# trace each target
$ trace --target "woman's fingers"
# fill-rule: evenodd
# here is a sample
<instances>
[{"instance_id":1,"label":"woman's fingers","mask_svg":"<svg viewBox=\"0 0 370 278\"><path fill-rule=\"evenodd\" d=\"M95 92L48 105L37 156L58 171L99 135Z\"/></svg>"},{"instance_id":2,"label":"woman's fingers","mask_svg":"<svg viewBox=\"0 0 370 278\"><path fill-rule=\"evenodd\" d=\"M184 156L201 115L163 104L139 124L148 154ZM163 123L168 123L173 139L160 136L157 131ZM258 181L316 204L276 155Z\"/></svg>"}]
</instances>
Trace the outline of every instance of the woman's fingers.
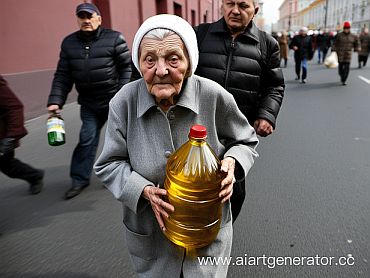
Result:
<instances>
[{"instance_id":1,"label":"woman's fingers","mask_svg":"<svg viewBox=\"0 0 370 278\"><path fill-rule=\"evenodd\" d=\"M165 230L165 226L162 218L160 213L156 208L152 206L155 216L160 227L164 232Z\"/></svg>"},{"instance_id":2,"label":"woman's fingers","mask_svg":"<svg viewBox=\"0 0 370 278\"><path fill-rule=\"evenodd\" d=\"M170 204L162 200L161 196L163 196L167 194L167 190L153 186L149 186L149 188L145 190L147 198L150 202L156 218L159 225L162 230L165 231L165 227L163 219L163 217L168 218L169 216L168 212L166 211L173 212L174 212L174 207Z\"/></svg>"},{"instance_id":3,"label":"woman's fingers","mask_svg":"<svg viewBox=\"0 0 370 278\"><path fill-rule=\"evenodd\" d=\"M232 183L234 178L235 164L235 159L231 157L227 157L221 161L221 171L222 171L228 174L227 175L222 181L221 184L221 188L222 188L227 185Z\"/></svg>"},{"instance_id":4,"label":"woman's fingers","mask_svg":"<svg viewBox=\"0 0 370 278\"><path fill-rule=\"evenodd\" d=\"M219 195L220 198L224 198L222 200L222 203L226 202L231 196L232 195L233 187L233 182L229 184L222 189Z\"/></svg>"},{"instance_id":5,"label":"woman's fingers","mask_svg":"<svg viewBox=\"0 0 370 278\"><path fill-rule=\"evenodd\" d=\"M227 173L226 177L222 180L221 185L221 189L222 189L219 195L220 198L222 198L222 203L224 203L228 200L229 200L232 194L233 190L233 184L236 182L234 174L235 168L235 159L234 159L230 157L226 157L223 161L222 159L221 170L226 173Z\"/></svg>"}]
</instances>

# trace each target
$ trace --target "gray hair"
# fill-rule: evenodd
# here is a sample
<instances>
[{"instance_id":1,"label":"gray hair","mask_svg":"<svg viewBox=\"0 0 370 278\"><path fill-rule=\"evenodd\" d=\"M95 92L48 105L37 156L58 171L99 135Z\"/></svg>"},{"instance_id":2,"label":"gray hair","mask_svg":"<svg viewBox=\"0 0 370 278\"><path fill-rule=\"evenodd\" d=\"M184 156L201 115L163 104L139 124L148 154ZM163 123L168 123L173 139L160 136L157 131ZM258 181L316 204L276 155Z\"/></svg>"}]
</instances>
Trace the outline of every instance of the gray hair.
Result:
<instances>
[{"instance_id":1,"label":"gray hair","mask_svg":"<svg viewBox=\"0 0 370 278\"><path fill-rule=\"evenodd\" d=\"M173 31L168 29L162 28L158 28L151 30L144 35L143 38L143 39L145 38L159 40L163 40L168 37L175 34L178 35Z\"/></svg>"},{"instance_id":2,"label":"gray hair","mask_svg":"<svg viewBox=\"0 0 370 278\"><path fill-rule=\"evenodd\" d=\"M155 28L157 29L153 29L148 32L143 36L142 40L146 38L149 39L159 40L163 40L168 37L172 35L177 34L173 31L168 29L162 28ZM141 55L141 51L139 51L139 59ZM140 44L140 50L141 48L141 42Z\"/></svg>"}]
</instances>

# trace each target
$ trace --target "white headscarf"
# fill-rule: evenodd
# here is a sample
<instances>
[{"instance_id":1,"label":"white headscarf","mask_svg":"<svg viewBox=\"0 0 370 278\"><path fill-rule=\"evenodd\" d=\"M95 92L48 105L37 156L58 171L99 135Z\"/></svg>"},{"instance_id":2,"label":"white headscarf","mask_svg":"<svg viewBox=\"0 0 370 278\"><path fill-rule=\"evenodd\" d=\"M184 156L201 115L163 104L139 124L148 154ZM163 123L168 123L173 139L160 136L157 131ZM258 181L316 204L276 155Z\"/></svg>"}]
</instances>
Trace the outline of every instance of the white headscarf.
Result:
<instances>
[{"instance_id":1,"label":"white headscarf","mask_svg":"<svg viewBox=\"0 0 370 278\"><path fill-rule=\"evenodd\" d=\"M189 55L192 75L197 68L199 57L196 35L193 28L187 21L180 17L175 15L167 14L159 14L151 17L145 20L136 33L134 39L132 49L132 59L135 66L141 74L139 63L139 50L140 44L144 36L150 31L154 29L161 28L168 29L176 33L181 38L184 43L186 48Z\"/></svg>"}]
</instances>

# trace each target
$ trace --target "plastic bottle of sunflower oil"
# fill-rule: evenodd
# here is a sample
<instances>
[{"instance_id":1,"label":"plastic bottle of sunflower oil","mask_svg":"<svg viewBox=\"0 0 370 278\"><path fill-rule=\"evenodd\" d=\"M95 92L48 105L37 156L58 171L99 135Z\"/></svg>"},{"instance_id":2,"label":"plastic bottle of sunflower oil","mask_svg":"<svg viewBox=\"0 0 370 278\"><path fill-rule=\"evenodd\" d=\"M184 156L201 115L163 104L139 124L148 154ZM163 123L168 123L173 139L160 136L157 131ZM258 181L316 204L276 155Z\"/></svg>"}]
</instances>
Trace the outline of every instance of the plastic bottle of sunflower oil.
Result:
<instances>
[{"instance_id":1,"label":"plastic bottle of sunflower oil","mask_svg":"<svg viewBox=\"0 0 370 278\"><path fill-rule=\"evenodd\" d=\"M220 227L222 211L221 199L219 195L222 179L226 176L220 170L221 166L220 161L206 141L207 131L205 127L200 125L195 125L190 128L189 140L170 156L167 162L166 171L166 176L164 187L168 192L164 200L175 206L175 210L165 221L166 231L164 232L167 238L177 245L187 248L189 250L206 246L213 242L217 235Z\"/></svg>"}]
</instances>

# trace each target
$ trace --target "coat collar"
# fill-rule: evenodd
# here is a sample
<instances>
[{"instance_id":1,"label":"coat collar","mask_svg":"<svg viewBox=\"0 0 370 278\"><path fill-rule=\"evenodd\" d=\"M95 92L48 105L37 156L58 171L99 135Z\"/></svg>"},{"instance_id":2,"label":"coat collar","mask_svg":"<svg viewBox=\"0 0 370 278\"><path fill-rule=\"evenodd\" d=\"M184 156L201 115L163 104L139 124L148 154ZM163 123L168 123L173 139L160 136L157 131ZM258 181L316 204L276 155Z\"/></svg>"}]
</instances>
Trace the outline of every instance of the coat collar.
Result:
<instances>
[{"instance_id":1,"label":"coat collar","mask_svg":"<svg viewBox=\"0 0 370 278\"><path fill-rule=\"evenodd\" d=\"M100 25L95 31L92 31L92 36L86 36L83 31L79 30L78 33L78 37L83 41L96 41L101 35L103 29Z\"/></svg>"},{"instance_id":2,"label":"coat collar","mask_svg":"<svg viewBox=\"0 0 370 278\"><path fill-rule=\"evenodd\" d=\"M238 35L239 36L251 38L257 42L259 42L258 29L256 25L255 25L253 21L251 21L244 32ZM229 32L225 19L222 16L222 18L210 26L210 32L219 33L226 33L230 35Z\"/></svg>"},{"instance_id":3,"label":"coat collar","mask_svg":"<svg viewBox=\"0 0 370 278\"><path fill-rule=\"evenodd\" d=\"M174 106L181 106L191 110L192 111L197 114L199 113L199 102L198 89L196 83L196 81L193 76L191 76L184 81L183 87L181 91L179 100ZM154 98L148 91L145 82L142 77L139 82L138 92L137 109L137 118L141 117L153 107L158 107L155 102Z\"/></svg>"}]
</instances>

